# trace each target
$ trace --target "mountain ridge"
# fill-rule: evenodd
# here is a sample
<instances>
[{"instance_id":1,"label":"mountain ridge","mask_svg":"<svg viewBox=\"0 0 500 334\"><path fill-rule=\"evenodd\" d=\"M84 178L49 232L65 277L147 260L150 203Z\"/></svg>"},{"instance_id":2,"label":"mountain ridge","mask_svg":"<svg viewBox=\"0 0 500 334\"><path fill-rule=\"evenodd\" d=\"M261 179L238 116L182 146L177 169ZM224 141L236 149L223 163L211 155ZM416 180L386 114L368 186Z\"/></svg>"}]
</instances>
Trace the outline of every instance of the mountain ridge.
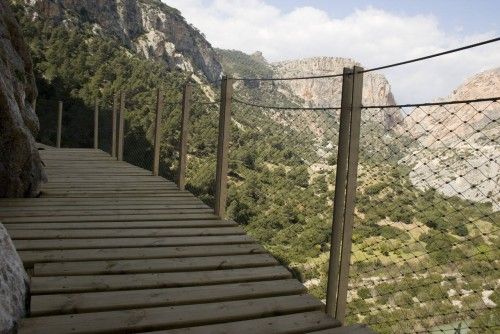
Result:
<instances>
[{"instance_id":1,"label":"mountain ridge","mask_svg":"<svg viewBox=\"0 0 500 334\"><path fill-rule=\"evenodd\" d=\"M14 4L21 4L34 21L39 18L52 20L56 24L88 28L94 34L99 34L111 37L117 40L131 51L150 59L163 62L172 70L177 69L188 72L192 72L195 76L204 77L209 81L214 81L220 77L222 69L216 58L215 51L199 30L185 20L177 9L170 7L158 0L114 0L110 1L72 0L55 0L50 2L41 0L13 0Z\"/></svg>"}]
</instances>

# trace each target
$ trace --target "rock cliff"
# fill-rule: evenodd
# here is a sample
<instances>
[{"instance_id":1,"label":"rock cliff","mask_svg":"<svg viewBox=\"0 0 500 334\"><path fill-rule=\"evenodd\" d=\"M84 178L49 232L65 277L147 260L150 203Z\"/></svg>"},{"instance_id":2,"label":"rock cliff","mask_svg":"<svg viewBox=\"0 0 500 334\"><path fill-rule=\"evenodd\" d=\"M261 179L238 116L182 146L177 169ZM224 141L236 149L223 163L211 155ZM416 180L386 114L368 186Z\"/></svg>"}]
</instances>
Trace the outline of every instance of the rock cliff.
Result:
<instances>
[{"instance_id":1,"label":"rock cliff","mask_svg":"<svg viewBox=\"0 0 500 334\"><path fill-rule=\"evenodd\" d=\"M19 319L24 316L29 281L28 276L24 269L23 264L4 226L0 223L0 315L0 333L5 334L15 333L16 326Z\"/></svg>"},{"instance_id":2,"label":"rock cliff","mask_svg":"<svg viewBox=\"0 0 500 334\"><path fill-rule=\"evenodd\" d=\"M500 190L498 186L500 179L500 145L498 141L500 110L500 102L487 101L468 104L455 104L438 107L422 107L414 109L405 119L405 125L409 132L418 142L420 147L408 159L414 166L410 176L414 184L421 188L432 187L449 196L456 195L469 200L492 203L495 210L500 210ZM500 67L476 75L467 80L443 100L448 101L496 97L500 96Z\"/></svg>"},{"instance_id":3,"label":"rock cliff","mask_svg":"<svg viewBox=\"0 0 500 334\"><path fill-rule=\"evenodd\" d=\"M64 24L68 26L87 27L94 33L108 36L118 40L131 51L150 59L163 62L171 68L191 72L212 81L220 76L222 69L215 52L202 34L193 26L187 23L179 11L164 4L159 0L15 0L14 2L22 4L32 19L40 18L53 20L57 24Z\"/></svg>"},{"instance_id":4,"label":"rock cliff","mask_svg":"<svg viewBox=\"0 0 500 334\"><path fill-rule=\"evenodd\" d=\"M299 80L283 81L282 85L285 85L291 92L304 100L306 106L320 107L333 106L340 106L341 101L342 77L335 77L333 78L323 78L308 80ZM316 57L310 58L273 63L272 66L276 77L298 77L316 75L327 75L331 74L342 73L344 67L360 66L359 63L351 59L335 57ZM365 105L391 105L396 103L389 83L383 75L372 72L364 74L363 83L363 96L362 103ZM402 121L402 117L398 109L390 112L374 112L370 115L370 119L384 125L386 128L390 128ZM365 116L369 112L365 110L364 112Z\"/></svg>"},{"instance_id":5,"label":"rock cliff","mask_svg":"<svg viewBox=\"0 0 500 334\"><path fill-rule=\"evenodd\" d=\"M32 63L28 49L23 40L17 21L5 0L0 0L0 134L0 197L11 197L36 196L39 192L41 183L44 178L43 170L34 138L39 129L38 119L34 110L34 105L37 94Z\"/></svg>"}]
</instances>

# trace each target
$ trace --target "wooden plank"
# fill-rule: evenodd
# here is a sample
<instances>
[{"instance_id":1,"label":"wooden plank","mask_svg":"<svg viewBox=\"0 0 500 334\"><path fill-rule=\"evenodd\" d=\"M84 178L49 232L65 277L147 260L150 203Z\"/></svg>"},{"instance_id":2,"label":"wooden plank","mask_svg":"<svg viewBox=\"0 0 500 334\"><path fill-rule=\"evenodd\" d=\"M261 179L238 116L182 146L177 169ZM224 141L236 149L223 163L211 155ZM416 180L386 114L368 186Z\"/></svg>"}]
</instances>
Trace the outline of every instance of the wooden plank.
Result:
<instances>
[{"instance_id":1,"label":"wooden plank","mask_svg":"<svg viewBox=\"0 0 500 334\"><path fill-rule=\"evenodd\" d=\"M97 221L89 222L70 222L56 223L52 222L44 223L4 223L4 225L8 230L13 229L17 230L24 229L45 229L43 230L57 229L61 230L66 229L99 229L118 228L122 229L135 228L157 228L200 227L212 227L233 226L238 225L232 221L214 220L197 220L193 219L193 220L149 221L119 221L101 222Z\"/></svg>"},{"instance_id":2,"label":"wooden plank","mask_svg":"<svg viewBox=\"0 0 500 334\"><path fill-rule=\"evenodd\" d=\"M327 329L311 332L309 333L312 334L377 334L367 326L361 324L357 324L357 325L335 328L331 329Z\"/></svg>"},{"instance_id":3,"label":"wooden plank","mask_svg":"<svg viewBox=\"0 0 500 334\"><path fill-rule=\"evenodd\" d=\"M34 229L29 230L25 229L17 230L9 228L9 234L12 239L70 239L93 238L109 238L132 237L161 237L188 236L203 236L226 235L238 235L245 234L242 228L238 226L226 227L201 228L197 227L191 228L171 228L137 229L101 229L97 230L85 229L72 229L56 230Z\"/></svg>"},{"instance_id":4,"label":"wooden plank","mask_svg":"<svg viewBox=\"0 0 500 334\"><path fill-rule=\"evenodd\" d=\"M57 315L40 318L28 318L22 320L19 330L19 334L39 333L66 334L71 327L71 333L89 333L144 331L215 323L226 321L233 321L258 318L275 315L280 315L308 311L318 310L323 306L318 300L308 295L291 295L247 300L165 307L148 308L133 310L126 310L66 315Z\"/></svg>"},{"instance_id":5,"label":"wooden plank","mask_svg":"<svg viewBox=\"0 0 500 334\"><path fill-rule=\"evenodd\" d=\"M118 210L135 210L166 209L182 209L205 208L209 207L205 204L195 201L177 202L167 204L143 204L117 205L119 204L111 205L87 205L67 206L63 204L61 205L40 205L28 207L23 207L22 210L24 210L23 215L29 214L29 212L50 212L56 210L72 211L93 210L97 213L101 211ZM19 207L7 207L3 208L0 208L0 216L11 216L19 214Z\"/></svg>"},{"instance_id":6,"label":"wooden plank","mask_svg":"<svg viewBox=\"0 0 500 334\"><path fill-rule=\"evenodd\" d=\"M225 255L254 254L265 253L265 250L257 244L249 244L218 245L200 246L191 246L135 248L112 248L63 250L51 250L19 251L18 253L26 267L33 267L34 263L41 262L45 263L54 262L88 261L97 260L113 260L136 259L173 258Z\"/></svg>"},{"instance_id":7,"label":"wooden plank","mask_svg":"<svg viewBox=\"0 0 500 334\"><path fill-rule=\"evenodd\" d=\"M128 194L132 195L137 194L146 194L150 193L163 195L165 194L171 196L182 196L195 197L191 193L183 191L176 190L171 188L164 187L163 189L139 189L137 190L124 188L121 190L112 189L108 189L104 188L100 190L88 189L89 190L81 189L82 190L75 189L65 189L57 190L49 189L44 193L57 195L62 194L62 195L69 194L78 195L79 192L85 195L92 194L96 198L113 197L113 193L117 193L119 195L123 195ZM153 195L150 197L156 197L159 195ZM45 198L49 196L50 195L46 195ZM44 189L42 186L42 192Z\"/></svg>"},{"instance_id":8,"label":"wooden plank","mask_svg":"<svg viewBox=\"0 0 500 334\"><path fill-rule=\"evenodd\" d=\"M147 189L141 190L134 190L124 189L120 190L114 189L108 190L104 189L100 190L53 190L50 189L42 191L48 196L54 196L75 195L75 197L84 197L90 195L111 195L109 196L127 194L132 195L149 194L154 195L187 196L193 196L188 193L183 193L176 190L162 189L164 190L151 190Z\"/></svg>"},{"instance_id":9,"label":"wooden plank","mask_svg":"<svg viewBox=\"0 0 500 334\"><path fill-rule=\"evenodd\" d=\"M180 272L210 270L216 270L242 268L273 266L278 264L277 260L268 254L251 254L249 255L234 255L178 258L152 259L126 260L116 260L94 261L43 263L38 263L34 265L34 276L89 275L116 274L149 273L172 272Z\"/></svg>"},{"instance_id":10,"label":"wooden plank","mask_svg":"<svg viewBox=\"0 0 500 334\"><path fill-rule=\"evenodd\" d=\"M192 272L133 274L109 275L65 276L43 277L32 277L30 284L30 291L32 295L37 294L88 292L157 288L179 287L188 286L218 284L236 282L247 282L269 280L284 279L292 277L291 273L282 266L266 266L266 267L220 270Z\"/></svg>"},{"instance_id":11,"label":"wooden plank","mask_svg":"<svg viewBox=\"0 0 500 334\"><path fill-rule=\"evenodd\" d=\"M203 203L202 201L191 195L192 196L178 196L180 197L171 196L160 198L158 196L149 198L147 197L136 198L132 196L128 198L123 196L118 198L97 196L92 198L81 198L77 200L73 198L51 198L47 197L31 198L26 198L24 202L22 199L16 199L0 200L0 204L4 207L18 207L52 205L61 205L70 204L71 206L88 205L97 204L110 205L130 203L131 204L135 203L140 204L147 204L154 203L155 205L163 203L167 203L193 201Z\"/></svg>"},{"instance_id":12,"label":"wooden plank","mask_svg":"<svg viewBox=\"0 0 500 334\"><path fill-rule=\"evenodd\" d=\"M198 207L178 208L146 209L141 210L133 209L111 209L95 211L91 209L89 210L80 209L72 210L34 210L4 212L0 212L0 217L5 218L5 222L10 221L7 219L13 219L17 217L22 218L26 218L25 220L31 221L30 218L48 217L51 218L58 215L65 216L70 216L74 215L81 216L85 216L128 215L133 215L140 214L140 215L165 214L208 213L212 212L211 208L200 206L196 206Z\"/></svg>"},{"instance_id":13,"label":"wooden plank","mask_svg":"<svg viewBox=\"0 0 500 334\"><path fill-rule=\"evenodd\" d=\"M52 147L49 147L50 149L45 150L44 149L43 154L60 154L66 152L86 152L90 153L95 152L105 152L101 150L96 150L92 148L60 148L60 149Z\"/></svg>"},{"instance_id":14,"label":"wooden plank","mask_svg":"<svg viewBox=\"0 0 500 334\"><path fill-rule=\"evenodd\" d=\"M97 175L93 176L86 175L88 176L81 175L79 176L63 175L59 175L49 179L50 184L55 183L55 184L80 183L84 184L100 182L101 181L106 181L110 183L127 182L153 183L170 184L172 182L164 179L160 180L156 177L147 175L139 176L104 176L106 175L101 176Z\"/></svg>"},{"instance_id":15,"label":"wooden plank","mask_svg":"<svg viewBox=\"0 0 500 334\"><path fill-rule=\"evenodd\" d=\"M229 236L204 236L182 237L130 238L117 238L83 239L54 239L32 240L20 240L18 239L13 241L17 250L39 250L64 249L108 248L131 247L149 247L172 246L207 245L216 244L228 244L253 243L252 239L246 235L231 235Z\"/></svg>"},{"instance_id":16,"label":"wooden plank","mask_svg":"<svg viewBox=\"0 0 500 334\"><path fill-rule=\"evenodd\" d=\"M266 297L284 295L300 294L305 292L305 287L293 278L285 280L280 280L252 282L173 288L134 290L103 292L97 292L74 294L60 294L50 295L50 299L45 295L33 296L30 306L30 316L36 316L56 314L80 313L113 310L150 307L157 306L167 306L191 304Z\"/></svg>"},{"instance_id":17,"label":"wooden plank","mask_svg":"<svg viewBox=\"0 0 500 334\"><path fill-rule=\"evenodd\" d=\"M341 325L338 321L325 315L325 313L317 311L311 311L313 312L295 313L289 315L265 317L265 318L240 321L194 327L190 327L168 330L148 332L150 334L230 334L236 333L241 334L296 334L309 333L312 331L328 328L333 328Z\"/></svg>"},{"instance_id":18,"label":"wooden plank","mask_svg":"<svg viewBox=\"0 0 500 334\"><path fill-rule=\"evenodd\" d=\"M27 222L25 223L44 222L81 222L98 221L102 222L109 221L127 221L150 220L173 220L206 219L218 219L215 215L208 213L176 213L172 212L167 214L140 214L140 213L132 215L113 215L77 216L73 215L49 217L11 217L13 218L6 217L2 219L4 223L20 223Z\"/></svg>"},{"instance_id":19,"label":"wooden plank","mask_svg":"<svg viewBox=\"0 0 500 334\"><path fill-rule=\"evenodd\" d=\"M114 183L104 184L105 180L102 180L103 184L101 188L96 184L92 183L82 184L77 184L68 182L64 183L56 183L42 187L42 190L46 192L58 192L56 193L65 192L69 193L76 192L81 192L85 193L89 192L97 194L101 192L130 192L139 192L156 191L172 193L180 192L170 184L164 183L154 183L156 182L137 184L129 184L122 187Z\"/></svg>"}]
</instances>

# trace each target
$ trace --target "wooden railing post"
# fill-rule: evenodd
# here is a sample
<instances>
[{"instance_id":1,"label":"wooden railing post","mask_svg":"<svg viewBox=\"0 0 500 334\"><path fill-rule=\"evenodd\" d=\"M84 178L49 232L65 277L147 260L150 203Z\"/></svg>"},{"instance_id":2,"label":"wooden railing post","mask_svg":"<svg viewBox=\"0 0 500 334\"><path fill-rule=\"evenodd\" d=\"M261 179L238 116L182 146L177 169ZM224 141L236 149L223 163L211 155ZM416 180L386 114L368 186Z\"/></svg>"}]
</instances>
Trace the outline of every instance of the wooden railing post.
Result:
<instances>
[{"instance_id":1,"label":"wooden railing post","mask_svg":"<svg viewBox=\"0 0 500 334\"><path fill-rule=\"evenodd\" d=\"M112 134L111 143L111 156L114 158L118 157L117 156L117 120L119 104L119 98L118 94L115 93L113 99L112 121L112 131L111 136Z\"/></svg>"},{"instance_id":2,"label":"wooden railing post","mask_svg":"<svg viewBox=\"0 0 500 334\"><path fill-rule=\"evenodd\" d=\"M352 233L357 175L360 128L361 101L362 95L363 74L359 73L363 68L355 66L354 69L344 68L343 79L338 149L333 219L330 254L326 304L326 313L343 323L345 316L347 299L348 277L352 239Z\"/></svg>"},{"instance_id":3,"label":"wooden railing post","mask_svg":"<svg viewBox=\"0 0 500 334\"><path fill-rule=\"evenodd\" d=\"M161 126L161 111L163 108L163 98L160 90L158 87L156 94L156 115L155 120L154 141L154 145L153 168L153 175L158 177L159 173L160 152Z\"/></svg>"},{"instance_id":4,"label":"wooden railing post","mask_svg":"<svg viewBox=\"0 0 500 334\"><path fill-rule=\"evenodd\" d=\"M215 204L214 213L223 220L225 213L225 209L227 197L227 183L228 161L228 153L230 136L231 116L231 101L233 89L233 79L224 76L222 80L221 91L218 140L217 155L216 177Z\"/></svg>"},{"instance_id":5,"label":"wooden railing post","mask_svg":"<svg viewBox=\"0 0 500 334\"><path fill-rule=\"evenodd\" d=\"M63 106L63 102L59 100L58 104L57 123L57 132L56 143L56 147L59 148L61 147L62 125L62 118Z\"/></svg>"},{"instance_id":6,"label":"wooden railing post","mask_svg":"<svg viewBox=\"0 0 500 334\"><path fill-rule=\"evenodd\" d=\"M177 179L177 183L180 190L185 190L185 175L187 160L187 144L189 132L189 123L192 91L192 87L190 83L187 83L184 88L183 95L182 109L181 124L180 143L179 148L179 162Z\"/></svg>"},{"instance_id":7,"label":"wooden railing post","mask_svg":"<svg viewBox=\"0 0 500 334\"><path fill-rule=\"evenodd\" d=\"M344 323L346 311L349 273L352 244L352 235L354 219L354 212L356 195L359 149L362 101L363 79L363 68L358 66L354 66L353 75L353 91L351 115L350 129L349 154L347 178L346 199L344 217L344 226L340 267L340 275L338 295L337 319Z\"/></svg>"},{"instance_id":8,"label":"wooden railing post","mask_svg":"<svg viewBox=\"0 0 500 334\"><path fill-rule=\"evenodd\" d=\"M94 119L94 149L98 149L98 139L99 121L99 101L97 98L95 102Z\"/></svg>"},{"instance_id":9,"label":"wooden railing post","mask_svg":"<svg viewBox=\"0 0 500 334\"><path fill-rule=\"evenodd\" d=\"M121 90L120 99L120 108L119 112L118 129L117 156L117 160L119 161L123 161L124 145L124 135L125 113L125 92Z\"/></svg>"}]
</instances>

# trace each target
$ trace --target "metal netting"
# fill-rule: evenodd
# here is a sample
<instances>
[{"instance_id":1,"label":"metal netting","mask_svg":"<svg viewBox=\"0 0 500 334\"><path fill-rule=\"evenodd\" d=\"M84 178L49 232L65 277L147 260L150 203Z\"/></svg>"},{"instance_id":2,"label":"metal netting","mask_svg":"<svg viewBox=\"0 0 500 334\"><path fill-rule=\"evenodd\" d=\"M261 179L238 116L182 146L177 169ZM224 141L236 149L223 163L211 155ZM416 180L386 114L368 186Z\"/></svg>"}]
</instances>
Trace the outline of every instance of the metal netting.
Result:
<instances>
[{"instance_id":1,"label":"metal netting","mask_svg":"<svg viewBox=\"0 0 500 334\"><path fill-rule=\"evenodd\" d=\"M220 102L210 102L200 99L200 96L193 96L189 124L187 151L187 160L185 176L186 178L186 189L194 194L209 206L214 206L216 171L218 133L220 106Z\"/></svg>"},{"instance_id":2,"label":"metal netting","mask_svg":"<svg viewBox=\"0 0 500 334\"><path fill-rule=\"evenodd\" d=\"M261 83L250 87L241 87L235 92L232 104L232 130L229 158L229 196L227 206L228 217L245 226L246 230L294 272L317 297L324 298L326 288L329 247L332 217L332 205L337 154L340 107L316 107L304 106L304 100L290 98L288 91L279 91L271 84ZM330 100L339 101L341 96L335 96ZM330 95L341 93L337 90L332 90Z\"/></svg>"},{"instance_id":3,"label":"metal netting","mask_svg":"<svg viewBox=\"0 0 500 334\"><path fill-rule=\"evenodd\" d=\"M363 108L362 115L358 184L348 296L348 322L364 322L380 333L404 333L427 332L456 333L493 333L499 330L499 290L500 220L499 189L500 149L498 120L500 116L500 103L496 100L487 101L400 108Z\"/></svg>"},{"instance_id":4,"label":"metal netting","mask_svg":"<svg viewBox=\"0 0 500 334\"><path fill-rule=\"evenodd\" d=\"M49 100L38 98L36 102L36 113L39 119L40 129L37 136L37 141L43 144L51 146L56 146L57 127L58 111L58 101L54 100Z\"/></svg>"},{"instance_id":5,"label":"metal netting","mask_svg":"<svg viewBox=\"0 0 500 334\"><path fill-rule=\"evenodd\" d=\"M149 92L131 93L126 94L125 105L124 143L123 148L123 159L127 162L142 168L152 171L153 167L154 137L156 110L156 98L155 93Z\"/></svg>"},{"instance_id":6,"label":"metal netting","mask_svg":"<svg viewBox=\"0 0 500 334\"><path fill-rule=\"evenodd\" d=\"M111 154L112 138L113 131L112 126L112 117L114 106L114 100L113 96L109 96L98 100L99 113L98 128L98 148L110 154Z\"/></svg>"},{"instance_id":7,"label":"metal netting","mask_svg":"<svg viewBox=\"0 0 500 334\"><path fill-rule=\"evenodd\" d=\"M63 101L62 114L61 139L61 147L86 148L93 147L94 115L94 104L88 104L80 98L69 98ZM57 123L58 117L59 101L38 98L36 104L36 113L39 119L40 125L40 130L37 139L41 143L53 146L56 146L57 136Z\"/></svg>"},{"instance_id":8,"label":"metal netting","mask_svg":"<svg viewBox=\"0 0 500 334\"><path fill-rule=\"evenodd\" d=\"M179 159L179 143L180 135L181 113L181 103L175 102L165 101L163 109L164 110L161 114L160 141L159 175L173 181L176 179Z\"/></svg>"}]
</instances>

